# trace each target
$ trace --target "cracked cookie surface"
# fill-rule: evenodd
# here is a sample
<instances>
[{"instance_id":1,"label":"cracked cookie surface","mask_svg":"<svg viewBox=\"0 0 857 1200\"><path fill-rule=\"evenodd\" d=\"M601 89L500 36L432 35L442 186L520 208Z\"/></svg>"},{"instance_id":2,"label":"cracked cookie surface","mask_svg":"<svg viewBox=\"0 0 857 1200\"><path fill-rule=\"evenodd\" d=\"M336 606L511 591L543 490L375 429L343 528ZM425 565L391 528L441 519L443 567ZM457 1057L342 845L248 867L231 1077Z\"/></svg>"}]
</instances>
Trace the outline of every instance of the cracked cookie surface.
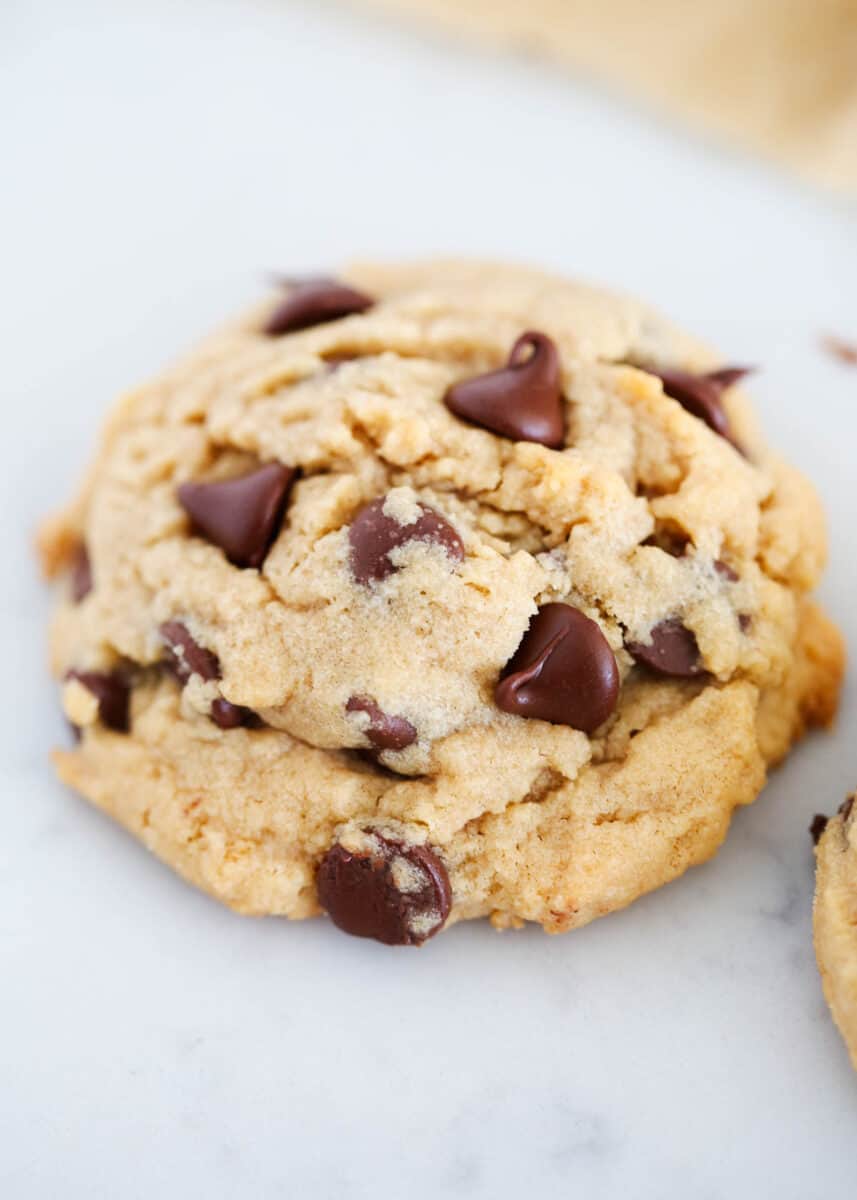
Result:
<instances>
[{"instance_id":1,"label":"cracked cookie surface","mask_svg":"<svg viewBox=\"0 0 857 1200\"><path fill-rule=\"evenodd\" d=\"M852 796L841 807L837 815L824 823L816 848L817 871L814 910L814 936L817 960L826 998L836 1023L846 1043L853 1065L857 1070L857 811Z\"/></svg>"},{"instance_id":2,"label":"cracked cookie surface","mask_svg":"<svg viewBox=\"0 0 857 1200\"><path fill-rule=\"evenodd\" d=\"M741 375L638 303L520 268L453 262L350 269L341 281L297 281L155 381L120 400L78 500L42 530L42 560L63 591L52 630L52 664L80 744L55 756L60 777L118 818L175 869L241 911L307 917L325 907L347 929L346 891L360 931L414 944L458 919L488 915L500 927L531 920L562 931L627 903L715 851L736 805L750 802L803 728L832 718L843 660L838 635L808 597L825 561L823 519L812 487L764 447L739 385Z\"/></svg>"}]
</instances>

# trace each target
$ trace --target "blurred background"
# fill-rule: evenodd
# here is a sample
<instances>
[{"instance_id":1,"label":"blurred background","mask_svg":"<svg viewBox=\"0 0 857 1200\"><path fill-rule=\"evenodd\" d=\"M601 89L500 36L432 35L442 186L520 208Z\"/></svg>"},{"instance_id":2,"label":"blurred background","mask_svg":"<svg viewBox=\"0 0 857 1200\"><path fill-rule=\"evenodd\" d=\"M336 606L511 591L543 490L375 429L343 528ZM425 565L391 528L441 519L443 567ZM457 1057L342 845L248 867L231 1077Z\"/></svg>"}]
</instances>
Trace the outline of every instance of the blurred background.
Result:
<instances>
[{"instance_id":1,"label":"blurred background","mask_svg":"<svg viewBox=\"0 0 857 1200\"><path fill-rule=\"evenodd\" d=\"M846 348L857 341L857 16L852 0L667 1L460 0L6 0L0 7L0 224L3 452L0 551L6 564L0 647L9 688L0 739L4 831L0 841L0 1195L30 1197L456 1196L738 1197L774 1194L781 1200L854 1194L857 1097L845 1055L822 1001L809 935L813 861L805 828L813 811L831 811L855 782L853 687L836 735L810 741L736 825L719 858L625 912L558 941L535 931L500 938L486 927L458 928L419 954L390 957L313 924L241 921L180 884L118 830L53 784L45 751L65 736L42 650L47 606L29 554L33 526L75 486L109 402L266 288L270 271L331 271L348 258L458 254L523 260L640 294L722 350L725 360L759 364L751 389L771 438L818 482L830 512L832 559L823 597L857 644L852 447L857 430L857 373Z\"/></svg>"}]
</instances>

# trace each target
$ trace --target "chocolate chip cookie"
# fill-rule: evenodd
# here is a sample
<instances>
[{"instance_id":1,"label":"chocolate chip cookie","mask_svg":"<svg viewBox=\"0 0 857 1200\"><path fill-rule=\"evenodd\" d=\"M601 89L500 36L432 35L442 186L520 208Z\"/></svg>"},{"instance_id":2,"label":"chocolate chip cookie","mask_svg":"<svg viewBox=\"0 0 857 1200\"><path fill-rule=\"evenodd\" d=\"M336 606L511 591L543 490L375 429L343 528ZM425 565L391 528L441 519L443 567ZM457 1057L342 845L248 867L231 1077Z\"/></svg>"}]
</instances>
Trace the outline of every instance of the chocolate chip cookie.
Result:
<instances>
[{"instance_id":1,"label":"chocolate chip cookie","mask_svg":"<svg viewBox=\"0 0 857 1200\"><path fill-rule=\"evenodd\" d=\"M857 1070L857 812L853 796L847 799L833 818L815 817L811 831L816 842L816 890L814 906L814 931L816 955L825 995L836 1023L847 1045L852 1062Z\"/></svg>"},{"instance_id":2,"label":"chocolate chip cookie","mask_svg":"<svg viewBox=\"0 0 857 1200\"><path fill-rule=\"evenodd\" d=\"M390 943L417 944L458 920L487 916L500 928L532 921L563 931L623 906L716 851L735 807L755 799L767 773L808 725L828 723L835 710L843 656L839 636L809 597L825 560L823 519L813 488L764 446L743 393L744 376L638 303L522 268L441 261L406 267L356 266L339 279L284 279L278 294L117 406L80 496L41 532L42 560L61 591L52 631L52 663L78 743L54 755L60 778L113 815L187 878L241 912L306 917L325 911L341 929Z\"/></svg>"}]
</instances>

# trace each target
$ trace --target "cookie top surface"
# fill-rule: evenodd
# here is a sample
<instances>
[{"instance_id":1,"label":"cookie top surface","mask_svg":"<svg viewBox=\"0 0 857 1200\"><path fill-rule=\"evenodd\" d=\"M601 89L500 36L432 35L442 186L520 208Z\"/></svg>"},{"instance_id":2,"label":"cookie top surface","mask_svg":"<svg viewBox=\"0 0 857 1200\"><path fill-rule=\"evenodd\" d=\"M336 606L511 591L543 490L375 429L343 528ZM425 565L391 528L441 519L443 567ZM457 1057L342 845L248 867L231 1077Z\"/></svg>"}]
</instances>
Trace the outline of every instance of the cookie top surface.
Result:
<instances>
[{"instance_id":1,"label":"cookie top surface","mask_svg":"<svg viewBox=\"0 0 857 1200\"><path fill-rule=\"evenodd\" d=\"M854 1065L857 1070L857 814L852 796L843 804L837 814L825 823L816 847L817 873L814 921L816 954L826 996L835 1020L844 1038Z\"/></svg>"},{"instance_id":2,"label":"cookie top surface","mask_svg":"<svg viewBox=\"0 0 857 1200\"><path fill-rule=\"evenodd\" d=\"M813 687L795 675L803 596L818 580L825 553L822 516L812 489L762 444L741 391L741 375L638 303L522 268L451 262L399 267L356 266L337 280L288 281L271 301L214 337L160 379L123 397L109 424L97 459L77 503L45 532L48 566L67 568L66 596L54 626L53 653L70 717L97 737L123 723L121 699L104 696L104 677L128 691L134 737L141 697L179 696L178 720L193 754L211 754L211 739L280 735L313 753L302 774L335 764L339 787L362 797L355 813L336 794L315 799L313 834L295 832L294 843L309 863L347 818L356 828L385 814L387 843L446 845L474 822L538 796L545 778L568 786L591 765L623 762L637 733L666 712L683 716L709 692L708 707L729 687L745 698L747 754L762 763L786 751L794 720L753 717L761 697ZM651 773L669 790L686 767L662 746ZM381 853L374 842L375 882L408 857ZM150 751L164 755L167 738L152 733Z\"/></svg>"}]
</instances>

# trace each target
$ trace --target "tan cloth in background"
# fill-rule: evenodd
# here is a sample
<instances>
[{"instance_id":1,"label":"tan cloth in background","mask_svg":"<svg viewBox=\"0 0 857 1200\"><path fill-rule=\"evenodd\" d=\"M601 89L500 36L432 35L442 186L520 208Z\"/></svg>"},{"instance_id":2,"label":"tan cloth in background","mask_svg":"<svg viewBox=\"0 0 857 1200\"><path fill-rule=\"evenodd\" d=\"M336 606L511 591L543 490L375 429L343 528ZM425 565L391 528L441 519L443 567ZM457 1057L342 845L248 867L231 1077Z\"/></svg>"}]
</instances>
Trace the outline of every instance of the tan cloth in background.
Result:
<instances>
[{"instance_id":1,"label":"tan cloth in background","mask_svg":"<svg viewBox=\"0 0 857 1200\"><path fill-rule=\"evenodd\" d=\"M650 99L744 145L785 161L804 174L830 186L857 190L857 0L369 0L376 8L431 17L457 32L516 49L532 49Z\"/></svg>"}]
</instances>

